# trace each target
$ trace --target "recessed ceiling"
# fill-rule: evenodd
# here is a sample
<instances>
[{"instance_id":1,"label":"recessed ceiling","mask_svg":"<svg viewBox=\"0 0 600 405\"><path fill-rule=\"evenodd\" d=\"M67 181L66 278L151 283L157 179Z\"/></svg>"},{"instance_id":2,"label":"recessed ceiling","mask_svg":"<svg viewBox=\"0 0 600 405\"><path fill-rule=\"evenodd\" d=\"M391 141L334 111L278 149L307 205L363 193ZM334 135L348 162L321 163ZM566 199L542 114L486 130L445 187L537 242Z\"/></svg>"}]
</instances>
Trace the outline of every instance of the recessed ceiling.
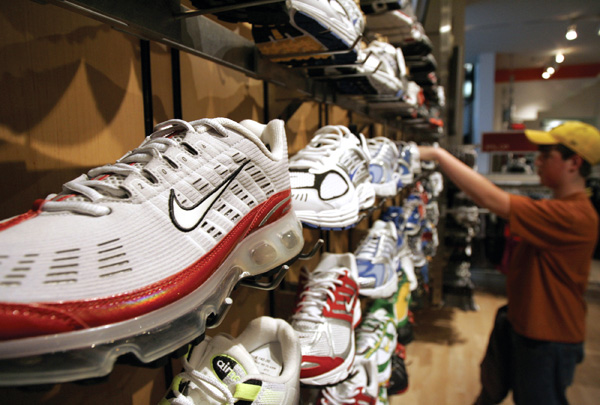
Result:
<instances>
[{"instance_id":1,"label":"recessed ceiling","mask_svg":"<svg viewBox=\"0 0 600 405\"><path fill-rule=\"evenodd\" d=\"M555 54L560 50L565 54L565 65L600 63L600 1L596 0L467 0L465 19L465 62L475 63L480 53L496 53L496 68L544 67L552 62ZM577 27L578 38L570 42L564 37L569 25L574 23Z\"/></svg>"}]
</instances>

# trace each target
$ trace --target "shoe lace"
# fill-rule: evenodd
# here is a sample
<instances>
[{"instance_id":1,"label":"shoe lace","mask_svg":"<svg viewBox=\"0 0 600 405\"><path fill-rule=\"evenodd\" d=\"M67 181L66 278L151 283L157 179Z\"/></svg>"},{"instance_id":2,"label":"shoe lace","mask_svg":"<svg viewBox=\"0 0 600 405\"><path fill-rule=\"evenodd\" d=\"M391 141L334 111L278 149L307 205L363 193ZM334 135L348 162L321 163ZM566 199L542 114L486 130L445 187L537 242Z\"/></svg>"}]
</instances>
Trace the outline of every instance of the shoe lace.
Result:
<instances>
[{"instance_id":1,"label":"shoe lace","mask_svg":"<svg viewBox=\"0 0 600 405\"><path fill-rule=\"evenodd\" d=\"M357 338L360 339L362 347L367 347L372 348L376 346L378 342L382 340L384 332L383 326L389 321L388 317L379 311L377 311L367 315L359 327L359 331L364 333L357 333Z\"/></svg>"},{"instance_id":2,"label":"shoe lace","mask_svg":"<svg viewBox=\"0 0 600 405\"><path fill-rule=\"evenodd\" d=\"M343 285L343 281L338 277L345 275L347 270L340 268L336 269L327 269L328 275L334 277L326 279L312 277L307 283L304 290L300 295L300 300L297 304L297 311L292 317L293 320L306 320L320 323L324 322L323 317L323 309L331 310L327 300L328 296L332 301L336 299L333 290L338 286Z\"/></svg>"},{"instance_id":3,"label":"shoe lace","mask_svg":"<svg viewBox=\"0 0 600 405\"><path fill-rule=\"evenodd\" d=\"M52 212L65 211L94 216L102 216L110 213L112 209L100 203L106 198L117 199L125 199L129 197L129 192L119 184L131 174L139 174L153 183L157 181L149 174L144 172L144 166L154 158L160 158L169 147L178 145L182 139L178 134L188 131L194 131L199 127L210 127L223 136L227 136L227 130L218 120L202 119L190 123L180 120L170 120L157 125L152 134L148 136L140 146L129 152L115 163L105 165L91 169L88 173L64 184L61 194L50 194L42 206L43 211Z\"/></svg>"},{"instance_id":4,"label":"shoe lace","mask_svg":"<svg viewBox=\"0 0 600 405\"><path fill-rule=\"evenodd\" d=\"M357 250L356 257L366 258L371 259L375 257L379 248L381 244L385 242L387 236L385 230L371 230L368 235L360 244Z\"/></svg>"},{"instance_id":5,"label":"shoe lace","mask_svg":"<svg viewBox=\"0 0 600 405\"><path fill-rule=\"evenodd\" d=\"M183 359L183 364L185 371L179 374L178 377L182 380L191 382L201 389L203 387L210 386L217 389L217 392L223 395L217 399L222 403L233 404L237 401L227 387L220 381L216 378L212 376L203 374L194 369L189 363L187 359ZM188 396L180 392L177 388L173 388L173 392L175 396L170 403L174 405L195 405L195 402ZM217 393L213 390L210 391L214 394Z\"/></svg>"},{"instance_id":6,"label":"shoe lace","mask_svg":"<svg viewBox=\"0 0 600 405\"><path fill-rule=\"evenodd\" d=\"M331 130L317 135L301 150L294 156L293 161L306 161L324 164L329 157L338 149L341 143L343 135L339 129L332 126L321 128L321 131L326 128Z\"/></svg>"}]
</instances>

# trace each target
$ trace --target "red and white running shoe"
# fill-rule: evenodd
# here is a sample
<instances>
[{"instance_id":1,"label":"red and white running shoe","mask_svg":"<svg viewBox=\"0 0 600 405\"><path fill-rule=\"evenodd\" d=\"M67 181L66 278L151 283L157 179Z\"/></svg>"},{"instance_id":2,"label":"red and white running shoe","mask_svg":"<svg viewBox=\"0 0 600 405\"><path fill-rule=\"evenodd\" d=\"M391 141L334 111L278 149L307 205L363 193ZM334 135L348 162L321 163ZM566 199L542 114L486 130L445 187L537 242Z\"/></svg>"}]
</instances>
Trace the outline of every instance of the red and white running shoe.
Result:
<instances>
[{"instance_id":1,"label":"red and white running shoe","mask_svg":"<svg viewBox=\"0 0 600 405\"><path fill-rule=\"evenodd\" d=\"M295 314L292 317L292 325L299 337L302 353L302 360L300 378L301 383L311 385L325 385L337 383L347 377L354 361L355 345L354 329L360 321L361 313L359 297L358 276L354 255L349 253L341 254L324 253L320 262L314 271L310 274L297 303Z\"/></svg>"},{"instance_id":2,"label":"red and white running shoe","mask_svg":"<svg viewBox=\"0 0 600 405\"><path fill-rule=\"evenodd\" d=\"M278 269L298 256L303 246L302 228L292 209L284 122L276 120L264 125L248 120L237 123L224 118L193 121L171 120L158 125L139 147L129 152L115 163L96 168L65 184L61 193L49 196L28 212L0 223L0 385L19 385L69 381L108 374L118 356L132 352L142 363L151 362L170 353L203 334L210 315L219 315L235 285L245 277L256 276Z\"/></svg>"}]
</instances>

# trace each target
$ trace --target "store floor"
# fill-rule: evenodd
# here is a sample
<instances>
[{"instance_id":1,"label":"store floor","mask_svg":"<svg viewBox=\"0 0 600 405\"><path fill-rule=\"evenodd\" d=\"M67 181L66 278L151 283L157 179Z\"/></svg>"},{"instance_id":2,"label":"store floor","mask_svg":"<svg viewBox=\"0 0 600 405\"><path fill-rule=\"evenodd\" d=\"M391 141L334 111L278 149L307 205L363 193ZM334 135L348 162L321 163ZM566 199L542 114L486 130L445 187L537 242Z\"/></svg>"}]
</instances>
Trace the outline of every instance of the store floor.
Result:
<instances>
[{"instance_id":1,"label":"store floor","mask_svg":"<svg viewBox=\"0 0 600 405\"><path fill-rule=\"evenodd\" d=\"M496 310L506 302L505 296L498 292L492 293L487 289L477 289L473 297L478 311L467 311L457 308L426 309L415 313L415 340L407 346L407 365L409 376L409 390L402 395L391 397L390 405L413 404L432 404L441 405L472 404L477 396L480 388L479 377L479 365L486 347ZM600 261L594 261L588 292L586 298L588 303L586 353L583 363L578 366L573 385L569 388L568 397L571 404L584 405L598 404L600 396L600 310ZM506 405L513 404L512 398L508 398L501 404Z\"/></svg>"}]
</instances>

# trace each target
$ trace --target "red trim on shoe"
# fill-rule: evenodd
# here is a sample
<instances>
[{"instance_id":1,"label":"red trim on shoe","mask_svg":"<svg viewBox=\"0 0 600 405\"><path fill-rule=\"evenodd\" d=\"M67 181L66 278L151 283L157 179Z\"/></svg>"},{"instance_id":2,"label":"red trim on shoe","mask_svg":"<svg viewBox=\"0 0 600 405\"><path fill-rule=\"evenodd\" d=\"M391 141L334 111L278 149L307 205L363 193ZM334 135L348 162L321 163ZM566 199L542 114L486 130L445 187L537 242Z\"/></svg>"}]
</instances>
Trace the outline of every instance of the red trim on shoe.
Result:
<instances>
[{"instance_id":1,"label":"red trim on shoe","mask_svg":"<svg viewBox=\"0 0 600 405\"><path fill-rule=\"evenodd\" d=\"M355 306L355 303L358 299L359 289L357 282L351 278L347 271L344 276L341 276L337 279L342 281L343 285L336 287L333 291L335 299L327 298L327 305L322 314L326 317L339 319L348 322L353 326L353 314ZM351 309L347 310L349 306Z\"/></svg>"},{"instance_id":2,"label":"red trim on shoe","mask_svg":"<svg viewBox=\"0 0 600 405\"><path fill-rule=\"evenodd\" d=\"M291 193L289 189L272 196L249 212L216 246L188 267L161 281L131 292L110 297L86 300L51 303L18 304L14 303L0 303L0 340L6 340L64 332L112 324L152 312L172 303L198 289L219 267L238 244L247 236L259 228L262 221L270 212L271 216L262 227L281 218L290 202ZM38 213L31 211L13 220L21 222ZM274 208L281 203L281 207Z\"/></svg>"},{"instance_id":3,"label":"red trim on shoe","mask_svg":"<svg viewBox=\"0 0 600 405\"><path fill-rule=\"evenodd\" d=\"M36 217L41 212L41 208L45 202L42 198L34 201L32 208L27 212L0 223L0 231L2 231L19 224L29 219Z\"/></svg>"},{"instance_id":4,"label":"red trim on shoe","mask_svg":"<svg viewBox=\"0 0 600 405\"><path fill-rule=\"evenodd\" d=\"M333 357L311 356L307 355L302 357L302 362L314 363L318 366L310 367L302 367L300 373L300 378L310 378L324 374L333 370L339 367L344 363L344 359L340 357Z\"/></svg>"},{"instance_id":5,"label":"red trim on shoe","mask_svg":"<svg viewBox=\"0 0 600 405\"><path fill-rule=\"evenodd\" d=\"M377 403L377 398L375 398L367 394L365 394L365 387L361 387L359 393L355 395L353 399L354 399L356 404L363 404L376 405Z\"/></svg>"}]
</instances>

